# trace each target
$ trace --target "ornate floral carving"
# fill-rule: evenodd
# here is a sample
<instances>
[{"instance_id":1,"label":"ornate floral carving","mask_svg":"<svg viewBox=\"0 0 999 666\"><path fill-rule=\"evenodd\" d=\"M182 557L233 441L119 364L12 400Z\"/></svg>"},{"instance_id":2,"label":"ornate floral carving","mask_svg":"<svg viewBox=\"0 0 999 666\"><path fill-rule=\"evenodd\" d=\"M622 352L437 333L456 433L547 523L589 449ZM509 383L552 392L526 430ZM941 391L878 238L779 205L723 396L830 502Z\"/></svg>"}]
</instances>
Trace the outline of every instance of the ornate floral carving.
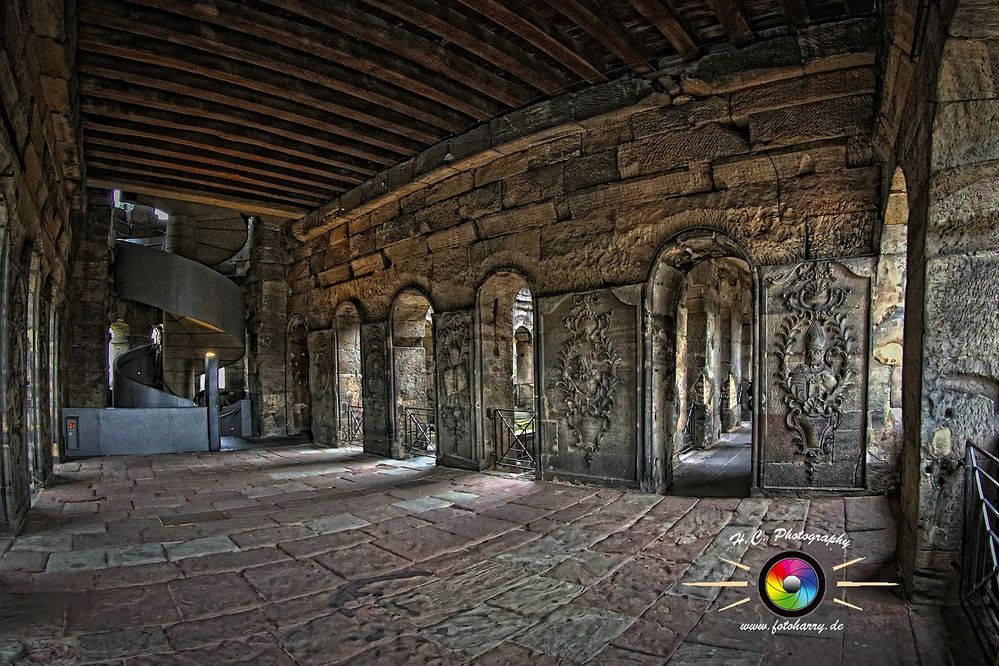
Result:
<instances>
[{"instance_id":1,"label":"ornate floral carving","mask_svg":"<svg viewBox=\"0 0 999 666\"><path fill-rule=\"evenodd\" d=\"M850 356L854 350L855 338L842 309L850 292L848 288L835 286L830 263L800 264L789 273L770 282L785 286L780 297L789 312L782 318L775 334L775 351L778 362L776 381L781 390L787 410L785 421L792 434L792 442L797 448L797 453L805 456L808 478L813 479L816 459L832 455L835 433L841 422L846 389L853 383L856 375Z\"/></svg>"},{"instance_id":2,"label":"ornate floral carving","mask_svg":"<svg viewBox=\"0 0 999 666\"><path fill-rule=\"evenodd\" d=\"M572 447L586 452L586 464L591 465L595 453L599 451L602 436L611 428L610 414L617 387L621 382L617 374L617 367L621 360L608 333L613 311L597 312L598 296L594 294L583 294L573 298L569 314L561 318L568 337L562 342L555 366L553 385L561 394L561 410L563 419L573 435Z\"/></svg>"},{"instance_id":3,"label":"ornate floral carving","mask_svg":"<svg viewBox=\"0 0 999 666\"><path fill-rule=\"evenodd\" d=\"M443 313L440 318L437 331L437 363L442 380L440 413L441 417L441 428L451 437L455 451L460 443L468 440L468 427L470 419L469 392L469 352L470 326L466 317L461 313Z\"/></svg>"}]
</instances>

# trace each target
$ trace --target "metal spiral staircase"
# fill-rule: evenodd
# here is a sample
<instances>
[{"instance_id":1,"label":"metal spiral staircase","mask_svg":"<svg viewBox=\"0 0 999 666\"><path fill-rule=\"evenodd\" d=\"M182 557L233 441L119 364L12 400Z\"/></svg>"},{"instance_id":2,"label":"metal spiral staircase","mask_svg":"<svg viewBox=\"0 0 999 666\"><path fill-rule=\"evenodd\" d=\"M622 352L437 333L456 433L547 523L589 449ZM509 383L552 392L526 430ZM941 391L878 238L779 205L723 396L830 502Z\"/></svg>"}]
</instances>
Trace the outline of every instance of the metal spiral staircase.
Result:
<instances>
[{"instance_id":1,"label":"metal spiral staircase","mask_svg":"<svg viewBox=\"0 0 999 666\"><path fill-rule=\"evenodd\" d=\"M120 298L150 305L163 311L163 333L159 342L132 349L116 359L113 368L113 405L117 408L195 407L193 379L204 370L206 353L214 353L220 367L228 366L243 357L245 308L241 287L214 268L234 257L246 244L248 230L245 219L240 215L171 217L164 236L118 239L115 250L115 289ZM250 411L244 399L230 405L223 405L221 416L223 434L245 434L243 411Z\"/></svg>"}]
</instances>

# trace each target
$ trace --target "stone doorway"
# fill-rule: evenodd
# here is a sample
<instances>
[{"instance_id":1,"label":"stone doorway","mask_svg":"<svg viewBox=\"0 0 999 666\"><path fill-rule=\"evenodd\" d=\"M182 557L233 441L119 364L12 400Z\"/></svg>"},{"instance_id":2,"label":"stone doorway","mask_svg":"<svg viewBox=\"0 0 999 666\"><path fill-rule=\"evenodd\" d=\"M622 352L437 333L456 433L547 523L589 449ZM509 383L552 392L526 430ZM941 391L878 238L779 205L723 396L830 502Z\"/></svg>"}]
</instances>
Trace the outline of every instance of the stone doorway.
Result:
<instances>
[{"instance_id":1,"label":"stone doorway","mask_svg":"<svg viewBox=\"0 0 999 666\"><path fill-rule=\"evenodd\" d=\"M752 488L755 457L753 441L755 358L755 273L744 252L728 238L720 234L692 232L678 238L664 249L653 268L649 293L650 329L652 443L655 450L662 451L662 488L669 494L704 497L749 497Z\"/></svg>"},{"instance_id":2,"label":"stone doorway","mask_svg":"<svg viewBox=\"0 0 999 666\"><path fill-rule=\"evenodd\" d=\"M534 303L532 293L525 279L517 272L507 270L494 273L481 285L477 299L478 367L480 406L479 424L483 455L482 465L507 470L534 472L537 466L534 354Z\"/></svg>"},{"instance_id":3,"label":"stone doorway","mask_svg":"<svg viewBox=\"0 0 999 666\"><path fill-rule=\"evenodd\" d=\"M394 453L397 458L406 455L437 455L437 443L433 319L434 312L428 297L414 289L407 289L397 295L392 309L391 326L392 358L392 403L394 407Z\"/></svg>"},{"instance_id":4,"label":"stone doorway","mask_svg":"<svg viewBox=\"0 0 999 666\"><path fill-rule=\"evenodd\" d=\"M363 444L362 377L362 369L360 336L361 318L358 306L347 301L338 307L334 318L336 359L337 441L339 446Z\"/></svg>"}]
</instances>

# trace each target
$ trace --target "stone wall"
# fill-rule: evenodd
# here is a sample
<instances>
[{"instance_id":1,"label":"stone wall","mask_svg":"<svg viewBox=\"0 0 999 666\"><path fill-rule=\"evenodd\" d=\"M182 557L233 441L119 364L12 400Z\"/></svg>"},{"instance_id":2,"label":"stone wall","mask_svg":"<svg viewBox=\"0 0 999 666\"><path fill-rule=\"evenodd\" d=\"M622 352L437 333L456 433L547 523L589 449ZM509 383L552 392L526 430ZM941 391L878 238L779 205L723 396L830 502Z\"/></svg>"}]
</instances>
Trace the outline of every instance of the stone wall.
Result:
<instances>
[{"instance_id":1,"label":"stone wall","mask_svg":"<svg viewBox=\"0 0 999 666\"><path fill-rule=\"evenodd\" d=\"M56 437L53 406L69 395L61 385L54 396L49 390L50 376L71 354L65 322L73 316L65 307L77 297L77 285L68 280L74 232L86 226L79 147L73 130L75 113L71 83L74 26L66 22L63 3L39 1L0 4L0 255L0 305L4 324L0 334L0 360L4 377L0 385L0 412L3 434L0 468L0 532L16 530L24 519L29 503L29 458L33 463L36 479L43 480L50 474Z\"/></svg>"},{"instance_id":2,"label":"stone wall","mask_svg":"<svg viewBox=\"0 0 999 666\"><path fill-rule=\"evenodd\" d=\"M289 312L304 312L313 331L327 328L338 305L351 300L364 309L365 444L368 451L385 453L393 430L388 376L374 377L392 367L383 356L387 341L377 340L398 292L413 286L428 294L438 318L475 308L482 284L494 273L512 270L524 275L543 315L538 325L539 388L545 475L562 478L599 479L656 489L664 456L645 441L652 436L644 392L649 380L641 374L648 343L642 297L660 249L685 231L727 236L750 266L794 266L819 259L869 255L875 250L882 172L869 147L873 128L875 23L853 19L771 38L739 49L722 50L648 78L625 78L530 107L427 150L292 225ZM596 320L610 312L625 377L609 413L615 450L589 455L604 438L593 435L593 423L578 424L575 435L556 403L565 399L547 379L558 375L555 362L570 333L564 330L576 299L589 295ZM863 450L863 420L851 433L850 451ZM474 422L481 431L483 405L476 402ZM672 416L659 426L673 433L677 420ZM725 304L728 326L732 328L734 304ZM726 387L727 423L735 421Z\"/></svg>"}]
</instances>

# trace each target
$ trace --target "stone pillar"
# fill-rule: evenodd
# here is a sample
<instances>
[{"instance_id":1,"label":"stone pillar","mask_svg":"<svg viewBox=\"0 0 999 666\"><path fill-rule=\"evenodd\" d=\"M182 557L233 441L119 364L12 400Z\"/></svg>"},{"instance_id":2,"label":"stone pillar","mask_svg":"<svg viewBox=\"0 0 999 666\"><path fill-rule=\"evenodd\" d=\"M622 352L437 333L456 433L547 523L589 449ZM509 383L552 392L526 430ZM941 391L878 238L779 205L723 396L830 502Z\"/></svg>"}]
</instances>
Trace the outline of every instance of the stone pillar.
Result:
<instances>
[{"instance_id":1,"label":"stone pillar","mask_svg":"<svg viewBox=\"0 0 999 666\"><path fill-rule=\"evenodd\" d=\"M729 430L738 428L742 419L742 409L740 403L741 393L739 389L742 384L743 346L742 342L743 326L742 318L743 298L740 293L734 302L729 322L730 340L729 348L731 377L729 389L730 393L728 418L730 426Z\"/></svg>"},{"instance_id":2,"label":"stone pillar","mask_svg":"<svg viewBox=\"0 0 999 666\"><path fill-rule=\"evenodd\" d=\"M743 306L741 321L742 332L741 337L741 376L744 388L744 398L742 404L742 421L751 420L753 416L752 402L753 398L753 384L755 380L754 371L754 345L753 310L751 298Z\"/></svg>"},{"instance_id":3,"label":"stone pillar","mask_svg":"<svg viewBox=\"0 0 999 666\"><path fill-rule=\"evenodd\" d=\"M125 321L118 319L111 323L110 331L109 376L113 376L115 361L122 355L126 353L130 350L130 327Z\"/></svg>"},{"instance_id":4,"label":"stone pillar","mask_svg":"<svg viewBox=\"0 0 999 666\"><path fill-rule=\"evenodd\" d=\"M205 382L205 403L208 413L208 438L209 450L214 451L220 450L220 422L219 383L218 379L219 369L218 359L215 353L209 351L205 356L204 362Z\"/></svg>"},{"instance_id":5,"label":"stone pillar","mask_svg":"<svg viewBox=\"0 0 999 666\"><path fill-rule=\"evenodd\" d=\"M112 243L111 238L112 204L110 191L89 189L87 213L78 218L75 233L78 240L68 287L68 334L65 347L68 353L65 378L67 389L68 407L104 407L109 403L108 350L111 302L111 275Z\"/></svg>"},{"instance_id":6,"label":"stone pillar","mask_svg":"<svg viewBox=\"0 0 999 666\"><path fill-rule=\"evenodd\" d=\"M688 285L686 304L686 412L693 440L695 446L706 448L712 446L710 420L711 403L714 397L713 384L713 374L710 369L708 355L709 317L706 307L706 298L703 292L693 285Z\"/></svg>"},{"instance_id":7,"label":"stone pillar","mask_svg":"<svg viewBox=\"0 0 999 666\"><path fill-rule=\"evenodd\" d=\"M988 17L996 12L996 3L959 2L949 26L935 91L924 104L935 116L924 154L926 160L907 171L910 208L903 364L904 383L903 416L905 427L900 548L905 583L914 596L954 603L960 586L954 582L961 559L963 514L964 470L960 465L970 443L994 452L999 441L999 308L999 231L994 212L999 204L999 134L996 130L999 113L993 70L999 56L999 34ZM926 179L918 172L926 167Z\"/></svg>"},{"instance_id":8,"label":"stone pillar","mask_svg":"<svg viewBox=\"0 0 999 666\"><path fill-rule=\"evenodd\" d=\"M246 375L247 392L253 408L253 431L260 436L279 436L285 434L284 359L284 348L287 320L288 286L285 269L285 247L283 235L283 220L256 217L250 227L250 259L245 288L245 297L247 306Z\"/></svg>"}]
</instances>

